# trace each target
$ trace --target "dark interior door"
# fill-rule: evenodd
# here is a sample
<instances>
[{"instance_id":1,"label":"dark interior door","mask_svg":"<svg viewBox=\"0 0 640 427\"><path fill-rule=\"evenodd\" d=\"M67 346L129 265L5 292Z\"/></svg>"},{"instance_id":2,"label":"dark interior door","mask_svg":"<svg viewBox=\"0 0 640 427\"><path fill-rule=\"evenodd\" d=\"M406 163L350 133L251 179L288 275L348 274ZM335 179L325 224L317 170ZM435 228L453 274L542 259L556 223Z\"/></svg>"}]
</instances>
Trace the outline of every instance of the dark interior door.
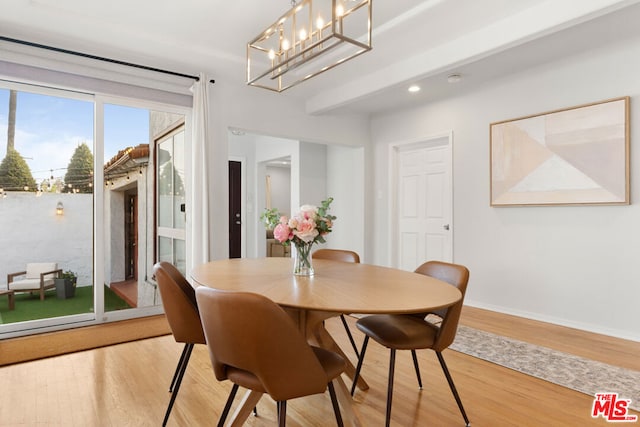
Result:
<instances>
[{"instance_id":1,"label":"dark interior door","mask_svg":"<svg viewBox=\"0 0 640 427\"><path fill-rule=\"evenodd\" d=\"M241 258L241 170L241 162L235 161L229 161L229 258Z\"/></svg>"},{"instance_id":2,"label":"dark interior door","mask_svg":"<svg viewBox=\"0 0 640 427\"><path fill-rule=\"evenodd\" d=\"M127 194L126 196L125 211L125 265L126 279L137 279L137 268L138 254L137 250L138 242L138 225L137 198L137 194Z\"/></svg>"}]
</instances>

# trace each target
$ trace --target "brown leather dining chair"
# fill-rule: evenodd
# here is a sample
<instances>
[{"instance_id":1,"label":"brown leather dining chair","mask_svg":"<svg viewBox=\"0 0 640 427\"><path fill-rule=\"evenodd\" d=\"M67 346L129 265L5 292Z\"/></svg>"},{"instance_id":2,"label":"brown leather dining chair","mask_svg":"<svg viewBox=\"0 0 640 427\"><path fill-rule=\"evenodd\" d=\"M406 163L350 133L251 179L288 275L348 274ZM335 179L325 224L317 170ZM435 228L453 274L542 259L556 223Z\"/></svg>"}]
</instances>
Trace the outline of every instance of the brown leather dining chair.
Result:
<instances>
[{"instance_id":1,"label":"brown leather dining chair","mask_svg":"<svg viewBox=\"0 0 640 427\"><path fill-rule=\"evenodd\" d=\"M185 344L169 389L171 396L162 425L166 425L176 398L193 349L195 344L206 344L204 333L202 328L194 289L175 266L167 262L160 262L155 264L153 269L160 293L166 317L176 342Z\"/></svg>"},{"instance_id":2,"label":"brown leather dining chair","mask_svg":"<svg viewBox=\"0 0 640 427\"><path fill-rule=\"evenodd\" d=\"M218 426L223 425L239 386L260 393L267 393L277 402L278 426L286 426L286 401L291 399L325 392L328 388L331 397L337 424L343 426L335 391L332 381L345 370L345 361L340 355L308 344L289 315L277 304L264 296L252 293L223 291L198 286L196 295L214 373L218 381L231 380L233 386L220 418Z\"/></svg>"},{"instance_id":3,"label":"brown leather dining chair","mask_svg":"<svg viewBox=\"0 0 640 427\"><path fill-rule=\"evenodd\" d=\"M345 262L360 263L360 257L356 252L348 250L332 249L319 249L312 253L312 259L324 259ZM359 358L359 352L356 344L345 317L344 314L340 314L340 318L347 334L349 340L357 357Z\"/></svg>"},{"instance_id":4,"label":"brown leather dining chair","mask_svg":"<svg viewBox=\"0 0 640 427\"><path fill-rule=\"evenodd\" d=\"M444 359L442 352L454 341L466 291L469 277L469 272L467 268L461 265L435 261L429 261L418 267L414 272L433 277L448 283L458 288L462 294L462 299L451 307L431 313L425 313L406 315L373 315L360 319L356 324L358 329L363 332L365 336L351 390L351 395L355 393L355 388L362 366L368 342L370 338L390 349L390 359L388 385L386 417L386 426L390 425L396 350L411 350L419 387L423 388L415 349L430 349L434 350L456 401L467 426L469 426L469 420ZM426 317L430 314L434 314L441 318L442 322L432 322Z\"/></svg>"}]
</instances>

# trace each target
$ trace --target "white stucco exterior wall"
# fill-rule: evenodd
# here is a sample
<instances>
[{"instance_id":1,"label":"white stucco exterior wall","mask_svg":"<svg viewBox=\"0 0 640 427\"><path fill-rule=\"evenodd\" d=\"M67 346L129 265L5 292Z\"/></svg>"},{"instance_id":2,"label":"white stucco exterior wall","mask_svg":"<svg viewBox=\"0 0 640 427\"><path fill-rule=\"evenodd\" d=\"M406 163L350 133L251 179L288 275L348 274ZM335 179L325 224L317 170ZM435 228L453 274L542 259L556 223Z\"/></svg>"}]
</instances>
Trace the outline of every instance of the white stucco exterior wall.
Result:
<instances>
[{"instance_id":1,"label":"white stucco exterior wall","mask_svg":"<svg viewBox=\"0 0 640 427\"><path fill-rule=\"evenodd\" d=\"M0 198L0 251L2 255L0 266L0 288L6 288L7 274L25 270L27 262L56 262L59 268L72 271L78 274L78 286L93 285L93 194L68 194L21 192L7 192L6 198ZM57 202L62 202L64 215L56 215Z\"/></svg>"}]
</instances>

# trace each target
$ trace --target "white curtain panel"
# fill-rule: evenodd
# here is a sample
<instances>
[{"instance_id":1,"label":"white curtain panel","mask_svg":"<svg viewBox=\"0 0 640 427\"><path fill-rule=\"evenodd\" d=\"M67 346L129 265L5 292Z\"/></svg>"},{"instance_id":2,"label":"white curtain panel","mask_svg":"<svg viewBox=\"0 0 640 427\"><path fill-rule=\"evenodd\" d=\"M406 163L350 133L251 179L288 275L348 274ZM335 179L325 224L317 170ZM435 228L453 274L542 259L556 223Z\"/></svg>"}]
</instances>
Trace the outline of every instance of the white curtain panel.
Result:
<instances>
[{"instance_id":1,"label":"white curtain panel","mask_svg":"<svg viewBox=\"0 0 640 427\"><path fill-rule=\"evenodd\" d=\"M209 79L204 73L200 73L199 78L192 86L193 98L193 124L191 180L193 187L191 193L192 200L187 209L191 211L188 215L192 218L191 237L191 258L187 260L188 270L192 270L193 266L210 261L209 238L210 234L209 215L209 176L207 162L211 145L212 134L210 130L210 102Z\"/></svg>"}]
</instances>

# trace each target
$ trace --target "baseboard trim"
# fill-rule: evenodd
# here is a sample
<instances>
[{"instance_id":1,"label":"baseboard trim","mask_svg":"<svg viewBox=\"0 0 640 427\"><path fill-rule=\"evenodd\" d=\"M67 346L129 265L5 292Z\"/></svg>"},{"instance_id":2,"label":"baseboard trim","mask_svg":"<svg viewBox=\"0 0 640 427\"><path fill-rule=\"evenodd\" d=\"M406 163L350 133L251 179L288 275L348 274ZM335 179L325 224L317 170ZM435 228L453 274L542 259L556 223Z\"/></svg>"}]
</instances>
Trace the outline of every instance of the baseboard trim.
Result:
<instances>
[{"instance_id":1,"label":"baseboard trim","mask_svg":"<svg viewBox=\"0 0 640 427\"><path fill-rule=\"evenodd\" d=\"M169 334L171 331L164 315L151 316L66 330L21 337L7 339L0 341L0 366L18 363L111 345Z\"/></svg>"},{"instance_id":2,"label":"baseboard trim","mask_svg":"<svg viewBox=\"0 0 640 427\"><path fill-rule=\"evenodd\" d=\"M551 316L541 315L537 313L519 310L510 309L506 307L490 304L486 304L476 301L465 299L465 305L494 312L518 317L570 328L592 333L635 342L640 342L640 334L627 330L623 330L608 328L595 324L587 324Z\"/></svg>"}]
</instances>

